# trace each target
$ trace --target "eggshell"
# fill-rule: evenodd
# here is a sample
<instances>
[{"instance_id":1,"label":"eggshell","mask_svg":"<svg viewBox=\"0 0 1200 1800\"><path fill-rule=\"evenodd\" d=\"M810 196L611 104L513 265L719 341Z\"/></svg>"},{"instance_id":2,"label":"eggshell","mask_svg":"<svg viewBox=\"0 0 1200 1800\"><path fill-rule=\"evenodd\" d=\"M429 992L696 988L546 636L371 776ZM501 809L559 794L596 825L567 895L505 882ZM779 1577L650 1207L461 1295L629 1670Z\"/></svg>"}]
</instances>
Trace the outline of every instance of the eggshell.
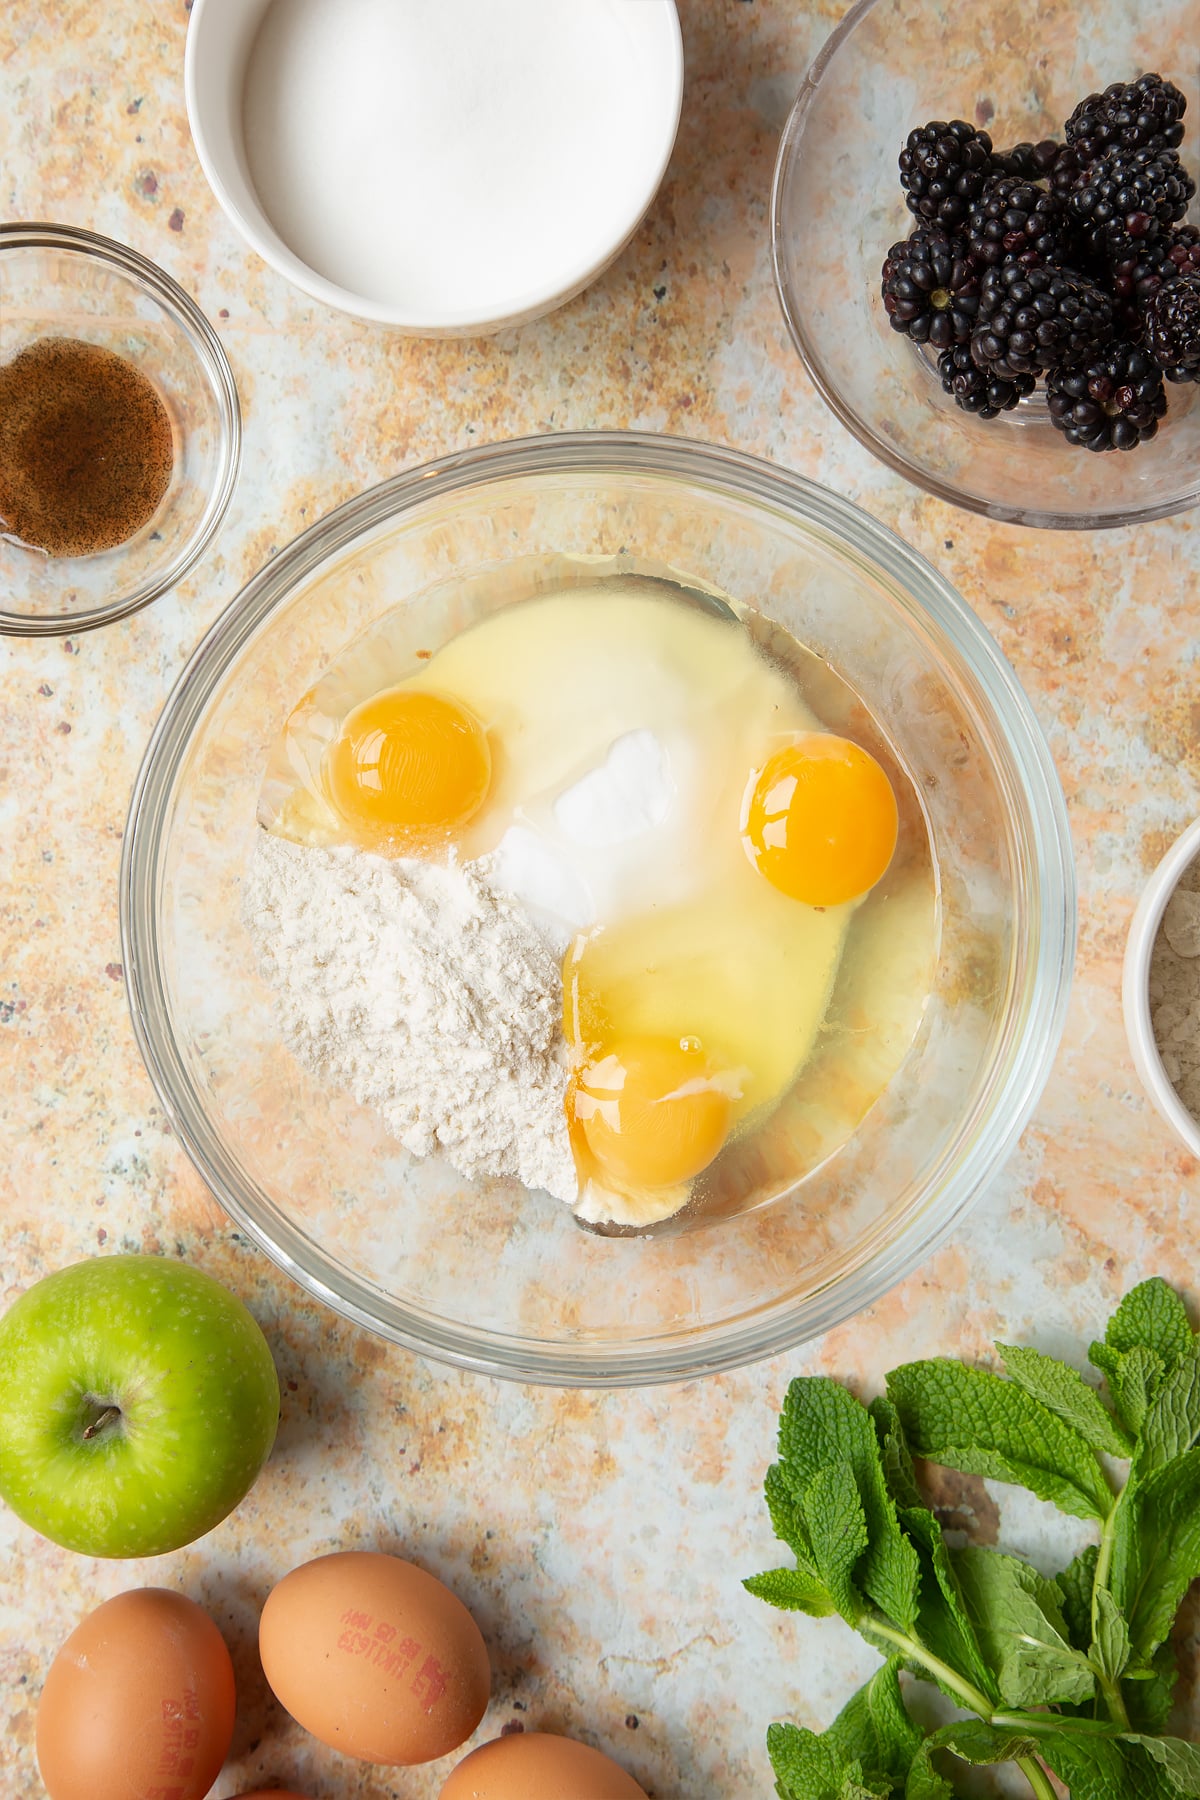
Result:
<instances>
[{"instance_id":1,"label":"eggshell","mask_svg":"<svg viewBox=\"0 0 1200 1800\"><path fill-rule=\"evenodd\" d=\"M235 1797L234 1800L306 1800L305 1796L298 1795L293 1790L283 1790L275 1789L265 1790L261 1789Z\"/></svg>"},{"instance_id":2,"label":"eggshell","mask_svg":"<svg viewBox=\"0 0 1200 1800\"><path fill-rule=\"evenodd\" d=\"M455 1768L442 1788L438 1800L648 1800L644 1791L624 1770L600 1752L577 1741L555 1735L524 1732L496 1739L471 1753Z\"/></svg>"},{"instance_id":3,"label":"eggshell","mask_svg":"<svg viewBox=\"0 0 1200 1800\"><path fill-rule=\"evenodd\" d=\"M326 1744L358 1760L387 1765L414 1765L441 1757L465 1742L482 1719L490 1693L490 1670L485 1642L469 1612L444 1584L423 1569L383 1553L347 1552L323 1556L290 1572L270 1593L260 1623L260 1655L268 1682L281 1703L303 1727Z\"/></svg>"},{"instance_id":4,"label":"eggshell","mask_svg":"<svg viewBox=\"0 0 1200 1800\"><path fill-rule=\"evenodd\" d=\"M155 1800L168 1793L172 1800L202 1800L212 1786L230 1749L236 1707L233 1668L224 1640L210 1617L190 1599L169 1589L147 1588L119 1594L83 1619L60 1649L46 1676L37 1713L36 1744L38 1764L51 1800Z\"/></svg>"}]
</instances>

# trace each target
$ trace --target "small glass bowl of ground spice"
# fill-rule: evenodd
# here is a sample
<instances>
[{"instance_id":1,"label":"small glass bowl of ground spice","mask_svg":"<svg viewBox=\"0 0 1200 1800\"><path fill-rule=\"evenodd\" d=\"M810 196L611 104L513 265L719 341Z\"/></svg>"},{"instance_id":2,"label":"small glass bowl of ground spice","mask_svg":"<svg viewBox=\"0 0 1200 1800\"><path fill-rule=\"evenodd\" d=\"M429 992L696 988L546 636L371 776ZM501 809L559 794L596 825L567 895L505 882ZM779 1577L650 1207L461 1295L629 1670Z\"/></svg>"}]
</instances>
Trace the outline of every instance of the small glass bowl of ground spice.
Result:
<instances>
[{"instance_id":1,"label":"small glass bowl of ground spice","mask_svg":"<svg viewBox=\"0 0 1200 1800\"><path fill-rule=\"evenodd\" d=\"M1131 923L1124 962L1123 1003L1127 1032L1137 1072L1157 1109L1194 1156L1200 1158L1200 823L1198 819L1175 841L1150 878Z\"/></svg>"},{"instance_id":2,"label":"small glass bowl of ground spice","mask_svg":"<svg viewBox=\"0 0 1200 1800\"><path fill-rule=\"evenodd\" d=\"M158 598L192 568L214 535L232 497L240 458L240 411L231 369L213 329L184 291L160 269L127 247L77 228L36 223L0 225L0 632L30 635L74 633L123 617Z\"/></svg>"}]
</instances>

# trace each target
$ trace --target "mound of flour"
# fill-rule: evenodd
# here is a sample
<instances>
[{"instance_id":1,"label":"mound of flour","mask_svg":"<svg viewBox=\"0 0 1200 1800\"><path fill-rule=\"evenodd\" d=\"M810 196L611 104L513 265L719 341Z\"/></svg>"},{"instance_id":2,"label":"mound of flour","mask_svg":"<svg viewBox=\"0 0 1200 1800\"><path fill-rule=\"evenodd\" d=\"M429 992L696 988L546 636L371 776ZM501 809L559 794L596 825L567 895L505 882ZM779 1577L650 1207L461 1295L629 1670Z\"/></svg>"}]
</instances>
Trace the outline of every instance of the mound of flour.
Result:
<instances>
[{"instance_id":1,"label":"mound of flour","mask_svg":"<svg viewBox=\"0 0 1200 1800\"><path fill-rule=\"evenodd\" d=\"M290 1049L313 1074L378 1110L391 1134L417 1157L440 1151L464 1176L510 1176L574 1205L579 1190L563 1108L568 1078L561 1030L562 988L559 958L519 905L490 887L483 864L455 866L381 858L352 847L311 848L262 832L244 888L243 910Z\"/></svg>"}]
</instances>

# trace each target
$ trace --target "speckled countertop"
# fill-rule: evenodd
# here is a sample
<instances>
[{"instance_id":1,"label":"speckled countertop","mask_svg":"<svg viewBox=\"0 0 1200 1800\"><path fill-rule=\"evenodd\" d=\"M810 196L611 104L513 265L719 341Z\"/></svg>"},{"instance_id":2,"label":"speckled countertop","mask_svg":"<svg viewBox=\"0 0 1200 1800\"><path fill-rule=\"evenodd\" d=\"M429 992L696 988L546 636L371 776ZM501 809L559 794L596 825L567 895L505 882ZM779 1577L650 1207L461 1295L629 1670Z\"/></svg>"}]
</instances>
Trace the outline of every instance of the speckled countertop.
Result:
<instances>
[{"instance_id":1,"label":"speckled countertop","mask_svg":"<svg viewBox=\"0 0 1200 1800\"><path fill-rule=\"evenodd\" d=\"M257 1607L283 1568L334 1546L406 1549L449 1580L476 1613L492 1649L496 1685L485 1736L513 1720L577 1732L612 1750L657 1800L763 1800L772 1789L762 1739L772 1717L823 1725L873 1657L838 1624L777 1616L740 1593L738 1578L775 1560L758 1488L788 1376L819 1368L875 1390L887 1366L918 1353L983 1354L996 1335L1079 1352L1127 1284L1157 1271L1200 1301L1189 1212L1200 1174L1140 1092L1123 1034L1119 990L1124 935L1143 877L1200 804L1200 717L1193 685L1200 514L1115 534L1038 534L986 523L930 500L871 461L821 406L787 340L771 283L766 210L777 135L804 68L842 10L841 0L681 0L689 76L683 126L666 184L633 246L590 292L550 319L487 342L407 342L309 305L243 248L211 198L190 144L181 92L186 0L10 0L0 11L0 217L59 219L123 239L170 270L215 321L240 384L247 438L243 479L215 548L177 592L127 623L74 639L4 642L0 718L0 880L0 1301L72 1259L116 1247L186 1253L243 1294L269 1334L284 1386L278 1450L246 1504L199 1545L152 1565L96 1564L55 1549L0 1513L0 1793L40 1794L33 1753L35 1703L46 1664L81 1614L109 1594L147 1580L177 1584L211 1606L231 1640L242 1691L234 1754L215 1795L282 1780L322 1800L433 1800L448 1765L407 1773L353 1767L305 1740L266 1693L253 1646ZM390 473L463 445L536 431L595 426L664 430L742 447L827 482L894 527L954 580L1016 665L1049 736L1069 800L1081 884L1079 958L1065 1041L1044 1099L1015 1157L958 1237L884 1302L808 1350L696 1385L614 1395L526 1390L436 1368L352 1330L310 1302L237 1238L165 1128L130 1031L119 960L116 875L128 793L150 728L191 646L265 557L334 505ZM1006 1536L1019 1549L1043 1544L1040 1510L1006 1502ZM957 1496L985 1541L996 1533L993 1503L972 1482Z\"/></svg>"}]
</instances>

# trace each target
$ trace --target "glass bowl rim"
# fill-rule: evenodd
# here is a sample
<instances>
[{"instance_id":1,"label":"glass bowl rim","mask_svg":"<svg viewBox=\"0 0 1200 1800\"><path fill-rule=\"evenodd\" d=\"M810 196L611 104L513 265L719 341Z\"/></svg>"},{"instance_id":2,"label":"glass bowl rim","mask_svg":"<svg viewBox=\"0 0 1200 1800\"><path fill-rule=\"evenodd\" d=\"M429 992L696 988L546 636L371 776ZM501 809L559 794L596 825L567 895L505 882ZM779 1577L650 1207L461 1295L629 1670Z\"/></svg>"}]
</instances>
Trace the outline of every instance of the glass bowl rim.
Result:
<instances>
[{"instance_id":1,"label":"glass bowl rim","mask_svg":"<svg viewBox=\"0 0 1200 1800\"><path fill-rule=\"evenodd\" d=\"M210 627L175 683L149 741L132 793L122 852L120 892L122 959L134 1033L160 1102L198 1174L239 1228L303 1289L343 1317L409 1350L477 1373L548 1385L593 1388L644 1386L736 1368L809 1341L861 1311L916 1268L951 1234L997 1173L1034 1110L1058 1048L1070 987L1075 941L1075 874L1066 806L1045 738L1014 672L978 618L933 565L870 514L810 480L734 449L643 432L599 431L536 436L462 450L394 476L335 508L262 566ZM361 1279L326 1265L321 1273L280 1243L257 1217L257 1200L207 1122L173 1038L160 959L157 910L159 853L171 816L176 778L198 724L232 663L301 581L363 533L418 509L423 502L521 477L608 473L673 478L798 519L826 546L865 561L907 596L915 616L930 619L980 686L1001 728L1017 773L1038 872L1038 906L1030 919L1031 965L1019 1053L1004 1071L983 1121L930 1202L846 1277L796 1301L767 1302L729 1324L698 1327L686 1342L649 1336L629 1344L550 1344L432 1320L401 1303L382 1304Z\"/></svg>"},{"instance_id":2,"label":"glass bowl rim","mask_svg":"<svg viewBox=\"0 0 1200 1800\"><path fill-rule=\"evenodd\" d=\"M10 611L0 604L0 635L39 637L81 633L130 616L160 598L190 572L207 549L225 517L237 483L242 453L242 420L237 388L228 358L212 325L191 296L162 268L127 245L80 227L42 221L0 223L0 261L8 250L20 249L67 250L111 266L150 291L174 324L183 327L193 343L217 401L220 443L217 473L198 527L172 563L158 576L117 601L72 613L30 614Z\"/></svg>"},{"instance_id":3,"label":"glass bowl rim","mask_svg":"<svg viewBox=\"0 0 1200 1800\"><path fill-rule=\"evenodd\" d=\"M866 15L888 0L857 0L826 39L808 69L783 128L776 157L769 208L771 256L776 292L790 337L818 394L844 427L874 456L905 480L952 505L997 521L1033 528L1072 530L1114 529L1176 515L1200 504L1200 464L1191 488L1176 498L1098 515L1074 515L1055 510L1015 506L963 492L892 448L843 398L830 381L793 302L790 280L785 269L783 212L784 196L807 118L832 61Z\"/></svg>"}]
</instances>

